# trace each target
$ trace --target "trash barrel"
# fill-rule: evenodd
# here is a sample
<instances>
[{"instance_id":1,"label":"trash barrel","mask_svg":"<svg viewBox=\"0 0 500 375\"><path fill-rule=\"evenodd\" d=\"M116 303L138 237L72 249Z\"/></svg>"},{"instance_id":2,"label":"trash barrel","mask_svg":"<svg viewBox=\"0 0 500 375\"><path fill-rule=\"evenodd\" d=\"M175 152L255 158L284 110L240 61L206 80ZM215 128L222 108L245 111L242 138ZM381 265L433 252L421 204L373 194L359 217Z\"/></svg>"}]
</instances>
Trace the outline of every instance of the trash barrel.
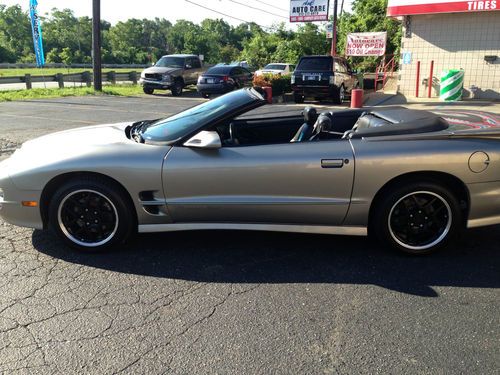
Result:
<instances>
[{"instance_id":1,"label":"trash barrel","mask_svg":"<svg viewBox=\"0 0 500 375\"><path fill-rule=\"evenodd\" d=\"M464 70L460 69L452 69L454 70L443 71L441 75L440 84L440 99L443 101L458 101L462 99L462 95L464 80Z\"/></svg>"},{"instance_id":2,"label":"trash barrel","mask_svg":"<svg viewBox=\"0 0 500 375\"><path fill-rule=\"evenodd\" d=\"M352 89L351 94L351 108L362 108L363 104L363 90L361 89Z\"/></svg>"}]
</instances>

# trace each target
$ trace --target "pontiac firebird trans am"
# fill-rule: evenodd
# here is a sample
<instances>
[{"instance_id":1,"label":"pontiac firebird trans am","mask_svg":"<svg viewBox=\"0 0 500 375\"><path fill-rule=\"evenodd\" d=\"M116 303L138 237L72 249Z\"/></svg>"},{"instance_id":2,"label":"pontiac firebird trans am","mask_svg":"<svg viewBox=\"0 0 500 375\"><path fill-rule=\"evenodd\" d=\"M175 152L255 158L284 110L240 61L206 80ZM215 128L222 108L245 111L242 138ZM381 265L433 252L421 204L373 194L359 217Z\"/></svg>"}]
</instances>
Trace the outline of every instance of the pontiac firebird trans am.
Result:
<instances>
[{"instance_id":1,"label":"pontiac firebird trans am","mask_svg":"<svg viewBox=\"0 0 500 375\"><path fill-rule=\"evenodd\" d=\"M363 110L357 109L318 113L312 108L305 108L302 116L272 117L246 113L267 103L257 89L242 89L206 102L166 119L87 127L57 133L26 142L11 157L0 164L0 216L12 224L40 229L51 229L67 244L83 250L102 250L123 242L133 233L210 229L262 230L352 235L373 235L384 243L407 253L426 254L451 243L463 229L500 223L500 124L498 116L492 113L455 111L434 113L400 108Z\"/></svg>"}]
</instances>

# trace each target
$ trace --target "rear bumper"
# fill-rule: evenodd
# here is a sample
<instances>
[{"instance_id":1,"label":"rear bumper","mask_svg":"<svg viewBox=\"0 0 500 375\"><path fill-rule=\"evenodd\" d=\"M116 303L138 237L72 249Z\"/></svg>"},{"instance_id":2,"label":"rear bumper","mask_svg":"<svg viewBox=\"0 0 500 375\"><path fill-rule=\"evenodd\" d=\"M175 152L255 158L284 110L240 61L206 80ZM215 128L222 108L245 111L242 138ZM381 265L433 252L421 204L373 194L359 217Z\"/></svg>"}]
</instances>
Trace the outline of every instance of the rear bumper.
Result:
<instances>
[{"instance_id":1,"label":"rear bumper","mask_svg":"<svg viewBox=\"0 0 500 375\"><path fill-rule=\"evenodd\" d=\"M223 84L198 84L197 86L197 90L199 93L206 94L220 94L227 93L233 90L235 88L231 85Z\"/></svg>"},{"instance_id":2,"label":"rear bumper","mask_svg":"<svg viewBox=\"0 0 500 375\"><path fill-rule=\"evenodd\" d=\"M335 94L336 88L332 86L319 86L297 85L293 85L292 88L294 94L299 95L307 96L322 97L331 97Z\"/></svg>"},{"instance_id":3,"label":"rear bumper","mask_svg":"<svg viewBox=\"0 0 500 375\"><path fill-rule=\"evenodd\" d=\"M486 226L491 225L500 224L500 181L496 181L494 182L467 184L470 194L470 207L469 218L467 223L467 227L470 228Z\"/></svg>"}]
</instances>

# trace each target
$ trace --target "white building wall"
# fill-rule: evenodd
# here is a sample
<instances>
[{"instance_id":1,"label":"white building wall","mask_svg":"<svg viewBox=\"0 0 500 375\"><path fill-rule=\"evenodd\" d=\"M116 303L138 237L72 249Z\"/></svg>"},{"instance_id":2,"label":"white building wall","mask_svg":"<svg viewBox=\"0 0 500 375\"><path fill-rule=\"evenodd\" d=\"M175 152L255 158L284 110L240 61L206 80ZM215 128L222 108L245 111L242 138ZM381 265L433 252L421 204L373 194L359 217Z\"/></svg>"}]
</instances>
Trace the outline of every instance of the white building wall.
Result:
<instances>
[{"instance_id":1,"label":"white building wall","mask_svg":"<svg viewBox=\"0 0 500 375\"><path fill-rule=\"evenodd\" d=\"M474 85L479 88L474 98L483 98L500 99L500 11L486 12L421 15L411 16L410 22L403 21L402 43L401 52L412 52L411 64L404 64L400 61L398 91L408 97L415 97L417 66L417 61L421 61L419 97L427 97L427 86L422 85L422 80L429 77L431 60L434 60L433 86L432 93L433 97L439 96L439 79L442 71L450 69L465 69L464 86L464 97L471 97L470 87ZM488 63L483 58L487 55L497 56L497 60L493 63Z\"/></svg>"}]
</instances>

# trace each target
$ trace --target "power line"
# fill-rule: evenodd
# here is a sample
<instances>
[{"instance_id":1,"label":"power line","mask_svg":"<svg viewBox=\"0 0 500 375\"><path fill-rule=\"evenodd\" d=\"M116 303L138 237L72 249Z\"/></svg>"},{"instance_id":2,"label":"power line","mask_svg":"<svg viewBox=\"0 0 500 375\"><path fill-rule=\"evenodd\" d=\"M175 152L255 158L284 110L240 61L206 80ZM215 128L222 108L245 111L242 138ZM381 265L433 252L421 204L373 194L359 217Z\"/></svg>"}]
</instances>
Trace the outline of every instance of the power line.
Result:
<instances>
[{"instance_id":1,"label":"power line","mask_svg":"<svg viewBox=\"0 0 500 375\"><path fill-rule=\"evenodd\" d=\"M274 8L282 11L288 12L289 10L277 7L277 6L270 4L260 0L253 0L255 1L263 4Z\"/></svg>"},{"instance_id":2,"label":"power line","mask_svg":"<svg viewBox=\"0 0 500 375\"><path fill-rule=\"evenodd\" d=\"M249 8L263 12L274 16L279 17L286 19L288 19L288 18L278 14L267 11L263 9L251 6L234 0L227 0L233 3L241 5L246 7Z\"/></svg>"},{"instance_id":3,"label":"power line","mask_svg":"<svg viewBox=\"0 0 500 375\"><path fill-rule=\"evenodd\" d=\"M248 23L248 24L253 23L262 28L273 30L277 30L277 28L273 27L266 26L260 25L254 22L252 22L235 17L218 11L207 7L197 3L190 0L184 0L189 3L197 6L210 11L224 16L230 18L237 20L241 22Z\"/></svg>"}]
</instances>

